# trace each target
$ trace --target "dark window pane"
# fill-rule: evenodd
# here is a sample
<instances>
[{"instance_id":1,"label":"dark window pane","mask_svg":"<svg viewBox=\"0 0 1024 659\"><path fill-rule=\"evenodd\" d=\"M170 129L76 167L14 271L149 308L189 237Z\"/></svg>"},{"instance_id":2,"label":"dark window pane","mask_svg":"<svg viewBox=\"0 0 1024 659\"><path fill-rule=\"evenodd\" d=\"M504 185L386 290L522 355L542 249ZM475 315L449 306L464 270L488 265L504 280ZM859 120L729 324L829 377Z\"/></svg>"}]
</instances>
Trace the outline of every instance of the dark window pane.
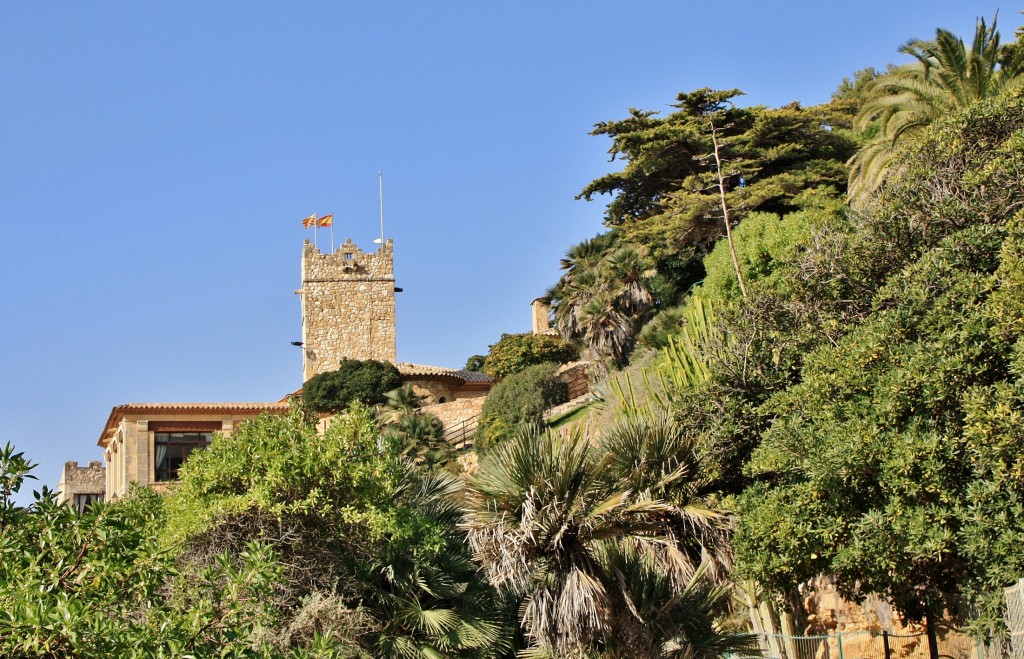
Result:
<instances>
[{"instance_id":1,"label":"dark window pane","mask_svg":"<svg viewBox=\"0 0 1024 659\"><path fill-rule=\"evenodd\" d=\"M189 455L193 450L200 449L209 444L213 433L207 432L177 432L173 433L155 433L155 453L154 460L156 481L162 481L177 480L179 467L186 461Z\"/></svg>"}]
</instances>

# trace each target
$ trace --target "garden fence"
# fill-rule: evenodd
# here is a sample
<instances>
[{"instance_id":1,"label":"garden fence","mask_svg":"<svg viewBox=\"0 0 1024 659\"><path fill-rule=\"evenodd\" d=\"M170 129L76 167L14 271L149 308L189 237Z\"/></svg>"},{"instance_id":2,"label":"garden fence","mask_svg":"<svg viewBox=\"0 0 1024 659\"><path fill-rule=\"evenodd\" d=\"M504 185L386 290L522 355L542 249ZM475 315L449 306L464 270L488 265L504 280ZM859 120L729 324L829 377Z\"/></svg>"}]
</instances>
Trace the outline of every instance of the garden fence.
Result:
<instances>
[{"instance_id":1,"label":"garden fence","mask_svg":"<svg viewBox=\"0 0 1024 659\"><path fill-rule=\"evenodd\" d=\"M758 643L766 659L930 659L926 633L912 634L897 634L869 631L852 631L816 636L792 636L756 632ZM1005 590L1005 612L1006 634L981 641L975 640L965 634L950 630L939 630L937 637L940 659L1024 659L1024 578Z\"/></svg>"}]
</instances>

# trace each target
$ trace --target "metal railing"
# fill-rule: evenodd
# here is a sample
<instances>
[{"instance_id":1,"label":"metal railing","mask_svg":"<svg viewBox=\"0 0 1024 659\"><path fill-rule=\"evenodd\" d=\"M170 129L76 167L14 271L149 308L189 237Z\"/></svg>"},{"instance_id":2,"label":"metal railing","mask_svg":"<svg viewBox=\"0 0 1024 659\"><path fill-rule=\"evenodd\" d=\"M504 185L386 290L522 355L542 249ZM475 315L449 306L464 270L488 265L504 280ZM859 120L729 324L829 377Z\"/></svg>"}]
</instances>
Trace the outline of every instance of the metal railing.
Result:
<instances>
[{"instance_id":1,"label":"metal railing","mask_svg":"<svg viewBox=\"0 0 1024 659\"><path fill-rule=\"evenodd\" d=\"M764 657L768 659L929 659L928 639L926 633L912 634L866 631L838 632L826 635L810 636L790 636L779 634L755 633ZM938 638L938 648L941 659L993 659L992 649L962 633L951 631L943 633L941 629Z\"/></svg>"},{"instance_id":2,"label":"metal railing","mask_svg":"<svg viewBox=\"0 0 1024 659\"><path fill-rule=\"evenodd\" d=\"M454 424L445 430L444 439L447 444L454 450L459 451L466 450L472 446L472 440L479 424L480 414L474 416Z\"/></svg>"}]
</instances>

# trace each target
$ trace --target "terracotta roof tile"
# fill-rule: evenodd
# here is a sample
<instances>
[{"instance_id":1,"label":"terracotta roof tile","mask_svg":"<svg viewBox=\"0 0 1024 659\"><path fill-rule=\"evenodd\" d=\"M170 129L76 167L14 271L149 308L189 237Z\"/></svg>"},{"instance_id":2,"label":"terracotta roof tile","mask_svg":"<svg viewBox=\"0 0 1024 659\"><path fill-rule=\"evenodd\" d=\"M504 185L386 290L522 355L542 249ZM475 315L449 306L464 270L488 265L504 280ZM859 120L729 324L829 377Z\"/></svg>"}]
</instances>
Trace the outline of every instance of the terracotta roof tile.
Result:
<instances>
[{"instance_id":1,"label":"terracotta roof tile","mask_svg":"<svg viewBox=\"0 0 1024 659\"><path fill-rule=\"evenodd\" d=\"M147 415L192 414L216 414L227 415L240 414L248 416L256 416L264 412L286 412L290 407L288 403L282 402L223 402L221 403L132 403L120 405L113 408L98 442L99 446L104 446L122 419L129 414Z\"/></svg>"},{"instance_id":2,"label":"terracotta roof tile","mask_svg":"<svg viewBox=\"0 0 1024 659\"><path fill-rule=\"evenodd\" d=\"M463 369L454 369L443 367L402 362L397 365L398 370L404 376L423 376L428 377L432 376L451 377L460 379L464 382L475 382L486 383L491 382L491 378L483 373L470 371Z\"/></svg>"}]
</instances>

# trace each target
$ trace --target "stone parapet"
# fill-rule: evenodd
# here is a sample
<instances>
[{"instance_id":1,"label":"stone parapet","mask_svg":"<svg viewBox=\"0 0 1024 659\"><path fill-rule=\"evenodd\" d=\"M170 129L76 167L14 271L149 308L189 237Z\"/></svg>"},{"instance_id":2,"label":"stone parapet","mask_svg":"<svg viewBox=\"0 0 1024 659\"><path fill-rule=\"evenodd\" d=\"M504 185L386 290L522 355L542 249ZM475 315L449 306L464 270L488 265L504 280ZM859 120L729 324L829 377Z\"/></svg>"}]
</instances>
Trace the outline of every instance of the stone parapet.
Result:
<instances>
[{"instance_id":1,"label":"stone parapet","mask_svg":"<svg viewBox=\"0 0 1024 659\"><path fill-rule=\"evenodd\" d=\"M104 500L106 489L106 471L101 461L90 461L88 466L82 467L75 461L68 461L64 465L58 487L57 502L76 504L80 501L84 504Z\"/></svg>"}]
</instances>

